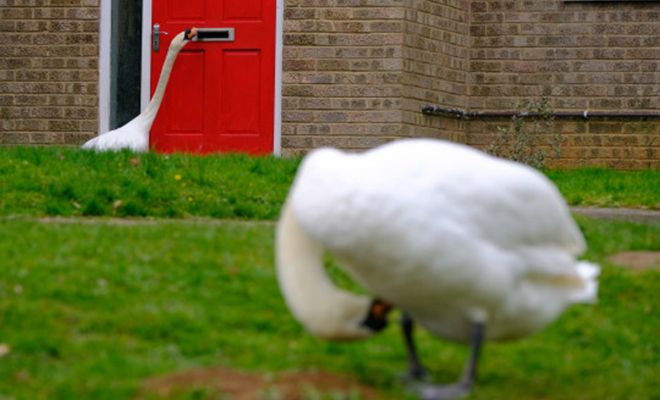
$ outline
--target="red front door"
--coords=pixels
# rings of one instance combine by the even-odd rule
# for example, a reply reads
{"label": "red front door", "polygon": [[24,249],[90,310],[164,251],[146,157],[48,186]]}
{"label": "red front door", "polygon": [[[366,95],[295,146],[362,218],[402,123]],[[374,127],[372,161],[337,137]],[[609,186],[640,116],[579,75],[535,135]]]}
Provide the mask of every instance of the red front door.
{"label": "red front door", "polygon": [[275,0],[153,0],[153,24],[160,24],[160,30],[169,34],[160,36],[160,51],[152,53],[151,86],[153,95],[171,39],[178,33],[188,28],[234,28],[234,41],[200,42],[189,43],[181,52],[176,60],[163,102],[151,131],[151,147],[161,152],[183,151],[200,153],[215,152],[247,152],[253,154],[267,154],[273,151],[275,49]]}

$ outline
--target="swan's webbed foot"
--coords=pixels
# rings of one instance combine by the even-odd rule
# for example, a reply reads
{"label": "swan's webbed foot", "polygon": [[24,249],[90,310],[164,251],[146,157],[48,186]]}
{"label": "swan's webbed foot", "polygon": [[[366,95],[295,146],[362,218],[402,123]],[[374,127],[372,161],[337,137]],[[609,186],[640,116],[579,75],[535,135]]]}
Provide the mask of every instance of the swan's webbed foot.
{"label": "swan's webbed foot", "polygon": [[458,383],[443,385],[438,385],[419,383],[415,385],[411,386],[412,391],[417,392],[422,400],[447,400],[460,399],[468,396],[472,388],[472,383],[464,382],[460,382]]}
{"label": "swan's webbed foot", "polygon": [[411,366],[407,371],[398,375],[398,379],[405,385],[413,389],[419,384],[430,383],[432,380],[430,374],[424,369],[416,369]]}
{"label": "swan's webbed foot", "polygon": [[411,384],[425,382],[431,382],[431,378],[426,369],[421,369],[415,368],[411,366],[407,371],[399,375],[399,379],[406,384]]}

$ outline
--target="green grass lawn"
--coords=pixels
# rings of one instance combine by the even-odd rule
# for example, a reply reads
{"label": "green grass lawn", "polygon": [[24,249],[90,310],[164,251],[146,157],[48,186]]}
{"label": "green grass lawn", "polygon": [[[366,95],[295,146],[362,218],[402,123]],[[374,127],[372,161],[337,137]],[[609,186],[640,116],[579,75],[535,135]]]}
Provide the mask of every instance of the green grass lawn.
{"label": "green grass lawn", "polygon": [[[0,147],[0,215],[141,217],[180,218],[189,216],[248,219],[276,219],[300,160],[269,157],[250,157],[239,155],[210,156],[135,154],[129,152],[109,153],[98,153],[69,149],[25,147]],[[594,169],[566,170],[552,170],[546,171],[572,205],[591,205],[613,207],[630,206],[660,210],[660,171],[651,170],[624,172]]]}
{"label": "green grass lawn", "polygon": [[[393,399],[407,399],[395,377],[405,369],[405,351],[396,324],[368,341],[344,344],[327,343],[310,336],[288,313],[276,283],[273,258],[274,222],[298,165],[298,160],[237,156],[134,155],[129,152],[97,154],[70,149],[0,148],[0,221],[0,345],[7,344],[11,351],[0,358],[0,399],[132,399],[144,378],[164,373],[202,367],[221,366],[267,374],[283,371],[317,369],[354,376]],[[576,305],[542,333],[518,342],[485,346],[478,384],[470,399],[660,399],[660,317],[657,291],[660,286],[660,270],[636,272],[608,263],[607,256],[623,250],[660,250],[660,225],[597,221],[577,217],[590,246],[585,257],[603,264],[598,305]],[[547,171],[573,205],[631,206],[659,209],[658,171],[623,173],[600,170]],[[436,381],[455,381],[469,352],[466,348],[442,341],[420,331],[418,335],[421,354]],[[99,219],[43,220],[32,217],[53,216],[148,217],[131,220]],[[345,286],[350,286],[331,264],[334,275]],[[205,398],[199,391],[179,398]]]}
{"label": "green grass lawn", "polygon": [[203,216],[217,218],[275,219],[300,161],[270,157],[250,157],[242,155],[206,156],[135,154],[126,151],[115,153],[99,153],[70,149],[44,148],[0,148],[0,215],[71,216],[147,217],[176,218],[191,216]]}
{"label": "green grass lawn", "polygon": [[[0,342],[10,345],[12,351],[0,360],[0,398],[29,399],[130,399],[143,378],[162,373],[199,367],[222,366],[266,373],[314,368],[357,376],[361,382],[377,387],[393,400],[404,395],[394,377],[406,368],[404,349],[396,325],[368,341],[337,345],[312,338],[292,319],[279,294],[273,264],[273,225],[268,223],[161,221],[157,223],[69,222],[40,222],[23,218],[0,219]],[[607,263],[606,255],[627,249],[660,249],[660,226],[578,219],[591,245],[587,258],[603,263],[599,304],[574,306],[545,332],[518,342],[485,346],[481,375],[472,399],[652,399],[660,396],[657,378],[660,367],[660,319],[657,288],[660,284],[660,271],[633,272]],[[441,381],[453,381],[461,369],[468,350],[419,332],[420,350],[433,375]]]}
{"label": "green grass lawn", "polygon": [[615,171],[603,169],[580,169],[576,170],[545,170],[546,175],[555,182],[570,204],[575,206],[620,207],[628,207],[654,209],[660,209],[660,170],[624,171]]}

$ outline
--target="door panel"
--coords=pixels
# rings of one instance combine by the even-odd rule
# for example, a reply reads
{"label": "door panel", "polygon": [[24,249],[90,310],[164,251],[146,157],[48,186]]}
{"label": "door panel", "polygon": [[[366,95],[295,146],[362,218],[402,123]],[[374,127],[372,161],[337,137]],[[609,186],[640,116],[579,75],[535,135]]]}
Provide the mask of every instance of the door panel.
{"label": "door panel", "polygon": [[166,109],[172,111],[164,115],[167,121],[167,132],[203,134],[204,123],[203,122],[204,111],[202,107],[202,102],[192,101],[188,99],[203,99],[205,94],[204,75],[205,64],[204,59],[205,53],[201,51],[189,51],[179,55],[176,66],[173,70],[170,80],[185,82],[185,85],[172,85],[167,89],[166,104]]}
{"label": "door panel", "polygon": [[193,19],[202,20],[206,6],[206,0],[194,0],[190,1],[169,1],[170,11],[169,16],[170,20],[184,20]]}
{"label": "door panel", "polygon": [[222,131],[227,133],[258,134],[259,128],[260,101],[259,103],[261,81],[260,76],[260,51],[226,51],[223,58],[224,84],[222,119],[223,125]]}
{"label": "door panel", "polygon": [[234,28],[235,38],[234,42],[190,42],[181,52],[176,60],[164,100],[151,132],[152,147],[161,152],[186,151],[203,153],[210,152],[247,152],[255,154],[267,154],[273,152],[275,32],[275,0],[164,0],[153,3],[153,23],[161,24],[161,30],[170,34],[161,36],[161,51],[152,53],[152,93],[155,88],[171,39],[178,33],[188,28]]}
{"label": "door panel", "polygon": [[224,5],[225,17],[227,20],[236,19],[250,19],[257,20],[261,19],[262,1],[260,0],[246,0],[244,1],[226,1]]}

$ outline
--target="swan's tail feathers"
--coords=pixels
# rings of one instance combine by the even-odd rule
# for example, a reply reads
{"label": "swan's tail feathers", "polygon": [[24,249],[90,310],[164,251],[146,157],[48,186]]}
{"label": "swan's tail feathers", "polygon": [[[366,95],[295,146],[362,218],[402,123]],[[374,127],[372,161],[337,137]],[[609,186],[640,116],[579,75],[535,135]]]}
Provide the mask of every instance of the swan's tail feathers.
{"label": "swan's tail feathers", "polygon": [[576,270],[579,276],[584,281],[584,290],[577,294],[574,300],[575,302],[584,303],[597,303],[598,281],[598,277],[601,271],[600,265],[586,261],[579,261],[576,266]]}

